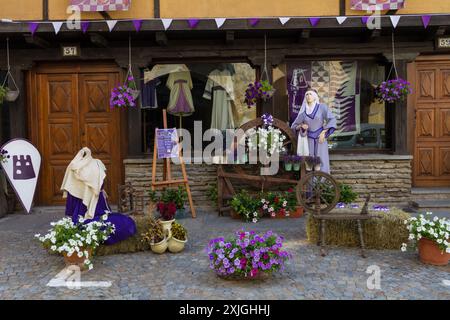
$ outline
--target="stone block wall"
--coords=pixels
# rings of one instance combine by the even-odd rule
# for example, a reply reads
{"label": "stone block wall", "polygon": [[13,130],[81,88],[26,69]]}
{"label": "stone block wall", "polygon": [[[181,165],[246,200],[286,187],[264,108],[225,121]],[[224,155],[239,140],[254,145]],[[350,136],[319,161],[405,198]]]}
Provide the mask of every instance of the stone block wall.
{"label": "stone block wall", "polygon": [[[396,156],[378,155],[352,156],[348,155],[342,156],[331,155],[331,173],[338,181],[352,186],[353,190],[360,194],[360,201],[364,201],[366,195],[369,191],[372,196],[371,203],[407,203],[411,197],[412,170],[410,156]],[[209,186],[217,184],[217,166],[204,164],[186,164],[187,172],[194,202],[196,206],[216,206],[208,198],[207,193]],[[130,182],[138,189],[144,191],[144,201],[148,204],[149,198],[147,191],[150,190],[151,183],[152,159],[125,159],[124,163],[125,167],[125,182]],[[172,165],[172,174],[174,179],[181,178],[181,171],[180,166]],[[162,180],[162,161],[158,161],[157,178]]]}

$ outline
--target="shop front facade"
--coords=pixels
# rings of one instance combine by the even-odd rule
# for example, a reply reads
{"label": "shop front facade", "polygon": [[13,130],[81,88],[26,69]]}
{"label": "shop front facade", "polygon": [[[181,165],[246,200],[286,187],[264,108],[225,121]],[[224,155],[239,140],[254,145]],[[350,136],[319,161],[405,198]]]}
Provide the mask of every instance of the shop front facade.
{"label": "shop front facade", "polygon": [[[323,18],[315,25],[301,13],[283,25],[278,18],[268,17],[256,20],[231,16],[219,29],[214,19],[200,19],[194,27],[188,19],[200,14],[194,10],[188,18],[176,12],[164,11],[168,3],[157,1],[160,5],[150,10],[154,16],[145,16],[138,31],[132,20],[119,21],[111,32],[104,21],[93,20],[86,31],[62,29],[56,36],[51,23],[42,23],[32,37],[27,22],[0,24],[0,41],[5,42],[9,37],[12,72],[22,92],[16,102],[6,102],[2,108],[2,142],[17,137],[25,137],[38,147],[43,158],[36,203],[40,205],[59,205],[64,203],[59,189],[67,164],[82,147],[87,146],[108,167],[105,187],[112,203],[117,202],[117,185],[129,182],[144,193],[150,188],[154,130],[162,127],[162,110],[170,106],[174,86],[185,80],[190,96],[182,112],[169,112],[168,126],[186,129],[194,135],[196,123],[201,122],[201,136],[208,129],[238,128],[248,121],[267,113],[292,124],[308,86],[316,89],[322,101],[332,108],[338,122],[338,132],[329,138],[331,173],[339,181],[351,185],[362,199],[369,192],[374,202],[382,203],[406,203],[412,199],[411,190],[415,187],[433,188],[450,186],[450,52],[436,47],[436,39],[446,36],[450,21],[446,15],[433,16],[426,29],[420,16],[403,16],[395,30],[388,15],[381,18],[381,29],[371,30],[357,17],[334,1],[335,6],[322,14],[334,18]],[[195,205],[213,205],[207,195],[208,188],[217,182],[217,166],[204,163],[187,163],[187,169]],[[132,71],[142,92],[137,107],[110,109],[110,91],[124,80],[130,60],[130,42]],[[393,104],[377,101],[374,89],[390,75],[394,63],[398,76],[411,82],[413,93],[405,100]],[[273,98],[250,108],[244,103],[247,84],[264,77],[264,69],[276,92]],[[75,57],[64,57],[63,47],[76,47],[79,51]],[[226,77],[221,94],[210,80]],[[175,18],[166,31],[160,17]],[[332,16],[342,16],[342,9],[349,17],[342,25]],[[173,79],[174,71],[188,75],[187,79]],[[308,15],[320,16],[324,8],[318,8]],[[6,50],[2,47],[0,56],[6,56]],[[7,70],[1,61],[1,70]]]}

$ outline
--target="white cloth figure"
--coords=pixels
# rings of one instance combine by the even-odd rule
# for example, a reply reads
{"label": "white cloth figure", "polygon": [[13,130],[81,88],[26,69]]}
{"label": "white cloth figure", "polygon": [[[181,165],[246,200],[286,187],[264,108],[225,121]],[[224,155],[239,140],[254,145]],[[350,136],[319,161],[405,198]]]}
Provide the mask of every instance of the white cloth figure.
{"label": "white cloth figure", "polygon": [[231,74],[228,69],[221,70],[215,69],[209,74],[203,98],[210,100],[213,99],[213,104],[211,122],[211,128],[220,130],[233,129],[235,128],[231,101],[233,101],[235,97],[234,92],[234,86]]}
{"label": "white cloth figure", "polygon": [[63,197],[66,198],[68,193],[77,198],[82,199],[83,204],[88,208],[84,219],[90,219],[94,218],[95,211],[106,174],[106,168],[101,160],[93,159],[89,148],[86,147],[81,149],[69,165],[66,170],[61,189],[63,192]]}

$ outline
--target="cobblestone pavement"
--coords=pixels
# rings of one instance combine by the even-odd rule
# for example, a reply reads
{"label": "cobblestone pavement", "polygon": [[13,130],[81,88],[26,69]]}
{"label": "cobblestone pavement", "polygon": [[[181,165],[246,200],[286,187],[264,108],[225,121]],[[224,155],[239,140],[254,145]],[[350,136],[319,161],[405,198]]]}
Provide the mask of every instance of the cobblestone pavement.
{"label": "cobblestone pavement", "polygon": [[[14,214],[0,220],[0,299],[441,299],[450,300],[450,286],[444,285],[444,280],[450,280],[450,266],[442,267],[428,266],[420,263],[415,253],[402,253],[398,251],[386,251],[368,250],[368,258],[362,259],[358,249],[329,248],[329,256],[320,257],[318,246],[307,244],[305,232],[305,219],[262,220],[257,224],[246,224],[236,220],[199,210],[197,219],[182,219],[190,234],[188,245],[183,253],[158,255],[148,252],[94,258],[94,270],[82,274],[82,281],[112,281],[110,288],[84,288],[77,290],[62,287],[58,288],[46,286],[48,282],[65,267],[62,257],[48,254],[32,236],[36,233],[45,233],[51,222],[63,216],[55,212],[38,213],[30,215]],[[240,282],[218,279],[209,268],[209,263],[204,248],[210,238],[229,234],[242,227],[250,228],[259,231],[272,230],[286,237],[286,246],[295,256],[289,261],[285,272],[266,280]],[[367,289],[367,267],[377,265],[381,270],[381,290],[371,290]]]}

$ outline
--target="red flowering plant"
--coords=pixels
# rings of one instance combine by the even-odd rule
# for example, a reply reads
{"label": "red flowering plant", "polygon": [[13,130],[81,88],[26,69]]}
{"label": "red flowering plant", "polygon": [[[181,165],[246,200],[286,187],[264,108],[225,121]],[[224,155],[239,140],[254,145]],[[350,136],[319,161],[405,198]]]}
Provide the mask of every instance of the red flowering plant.
{"label": "red flowering plant", "polygon": [[255,278],[263,274],[270,274],[284,270],[286,261],[293,257],[290,252],[282,250],[284,238],[268,230],[265,234],[260,235],[253,231],[238,230],[233,236],[226,239],[222,237],[210,240],[207,250],[210,263],[210,268],[215,271],[218,276],[226,277]]}
{"label": "red flowering plant", "polygon": [[177,208],[175,202],[163,203],[165,202],[158,202],[157,207],[157,209],[160,214],[162,220],[167,221],[173,220],[175,217],[176,212]]}
{"label": "red flowering plant", "polygon": [[269,192],[261,194],[261,208],[260,210],[263,214],[272,218],[279,217],[288,217],[291,211],[295,210],[297,203],[295,193],[291,187],[288,191],[280,192]]}

